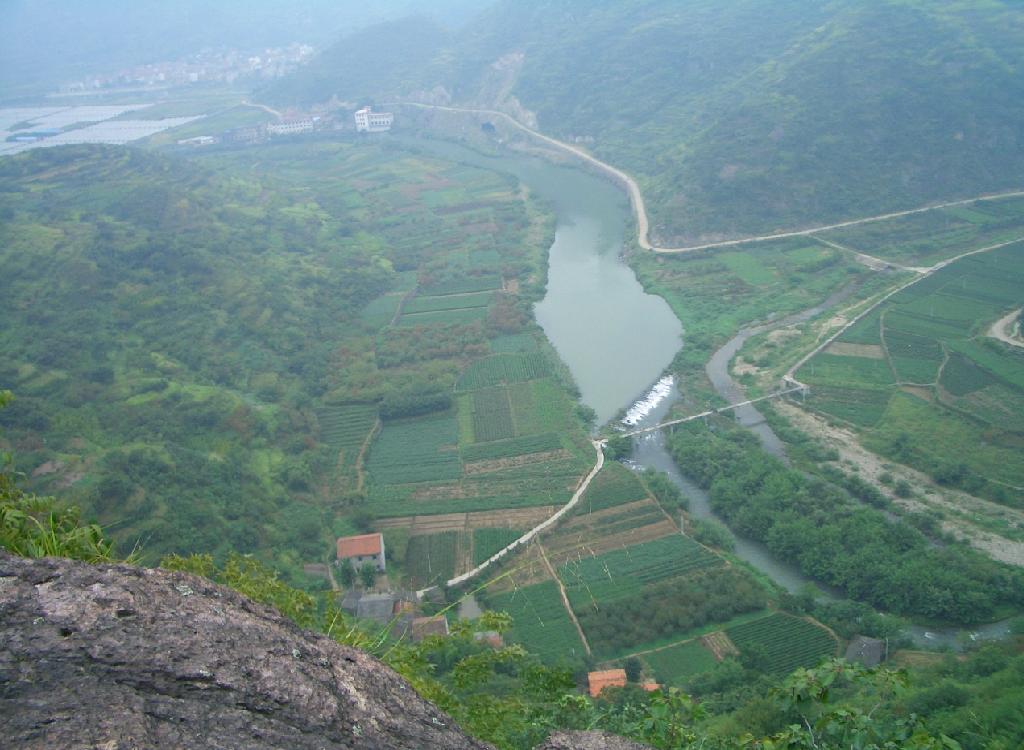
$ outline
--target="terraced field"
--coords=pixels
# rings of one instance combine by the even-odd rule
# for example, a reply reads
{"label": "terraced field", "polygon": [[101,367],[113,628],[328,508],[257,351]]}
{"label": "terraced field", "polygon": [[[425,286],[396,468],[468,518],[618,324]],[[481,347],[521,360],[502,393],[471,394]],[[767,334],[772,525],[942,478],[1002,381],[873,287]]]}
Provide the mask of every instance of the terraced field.
{"label": "terraced field", "polygon": [[455,575],[461,546],[463,542],[462,535],[455,531],[446,531],[437,534],[412,536],[409,540],[405,556],[405,565],[409,585],[417,589],[442,583]]}
{"label": "terraced field", "polygon": [[489,608],[498,611],[506,611],[514,617],[514,625],[508,635],[511,639],[524,645],[531,651],[551,660],[567,657],[578,657],[584,654],[583,645],[563,605],[557,586],[553,580],[518,588],[506,593],[491,595],[489,599]]}
{"label": "terraced field", "polygon": [[699,639],[659,650],[643,655],[642,660],[655,675],[659,683],[681,688],[690,677],[713,669],[717,662],[713,653],[703,646]]}
{"label": "terraced field", "polygon": [[[841,335],[835,344],[806,363],[796,377],[812,386],[807,407],[846,421],[860,429],[865,446],[882,455],[928,473],[936,480],[1015,507],[1024,507],[1024,462],[1019,449],[1024,429],[1019,407],[1024,403],[1024,351],[987,337],[991,323],[1024,302],[1024,241],[961,259],[897,294]],[[1017,203],[1002,205],[995,202],[970,208],[986,214],[1010,211]]]}
{"label": "terraced field", "polygon": [[690,573],[706,568],[723,565],[722,559],[687,537],[676,534],[594,556],[580,557],[565,563],[558,568],[558,574],[564,584],[571,605],[576,609],[598,603],[608,602],[635,594],[639,586]]}
{"label": "terraced field", "polygon": [[823,659],[836,655],[838,644],[834,637],[825,629],[806,620],[784,613],[775,613],[766,617],[729,628],[725,632],[741,653],[755,653],[764,662],[761,666],[768,671],[785,675],[798,667],[813,667]]}

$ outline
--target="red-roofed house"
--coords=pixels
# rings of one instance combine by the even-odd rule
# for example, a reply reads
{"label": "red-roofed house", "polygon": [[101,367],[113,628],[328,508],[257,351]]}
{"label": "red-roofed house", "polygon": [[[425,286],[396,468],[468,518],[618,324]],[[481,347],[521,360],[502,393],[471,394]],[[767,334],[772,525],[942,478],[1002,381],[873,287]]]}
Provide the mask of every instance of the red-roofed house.
{"label": "red-roofed house", "polygon": [[627,677],[624,669],[612,669],[603,671],[589,672],[588,679],[590,695],[596,698],[605,688],[612,687],[625,687],[627,683]]}
{"label": "red-roofed house", "polygon": [[373,533],[369,534],[345,537],[337,539],[337,559],[339,563],[346,559],[351,560],[353,566],[357,569],[367,562],[373,562],[379,572],[385,572],[385,553],[383,537],[381,533]]}

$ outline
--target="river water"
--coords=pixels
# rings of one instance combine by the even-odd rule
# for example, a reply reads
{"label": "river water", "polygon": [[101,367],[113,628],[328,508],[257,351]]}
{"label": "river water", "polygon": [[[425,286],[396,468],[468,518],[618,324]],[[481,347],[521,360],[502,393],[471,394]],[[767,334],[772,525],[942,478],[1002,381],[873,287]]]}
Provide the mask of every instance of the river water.
{"label": "river water", "polygon": [[[531,192],[553,205],[557,218],[555,241],[550,249],[547,293],[534,310],[538,321],[577,381],[583,403],[595,410],[599,426],[630,406],[629,423],[642,428],[660,423],[681,397],[672,381],[661,377],[683,343],[681,324],[663,299],[646,293],[620,255],[630,207],[621,190],[606,181],[577,169],[558,166],[539,158],[486,156],[450,142],[406,138],[402,141],[432,155],[516,176]],[[705,369],[718,394],[733,404],[746,398],[728,371],[729,362],[749,338],[769,328],[803,323],[848,298],[857,288],[848,285],[817,306],[776,321],[743,329],[715,353]],[[655,432],[634,438],[633,468],[650,468],[666,473],[688,499],[692,516],[723,522],[712,512],[708,495],[683,475],[667,451],[663,433]],[[809,584],[825,598],[836,594],[801,573],[797,567],[777,559],[759,542],[734,536],[736,555],[792,593]],[[969,631],[912,627],[907,634],[920,645],[958,647],[972,637],[985,639],[1005,637],[1009,630],[1006,621]],[[756,434],[767,451],[785,461],[784,445],[753,405],[736,409],[736,421]]]}
{"label": "river water", "polygon": [[554,244],[550,247],[547,293],[535,310],[535,316],[577,382],[583,403],[595,410],[598,425],[605,423],[642,394],[660,377],[682,345],[682,326],[663,298],[645,293],[633,272],[620,258],[630,205],[618,187],[580,170],[556,165],[539,158],[487,156],[449,142],[418,139],[402,139],[424,151],[447,159],[515,175],[531,192],[553,206],[557,217]]}

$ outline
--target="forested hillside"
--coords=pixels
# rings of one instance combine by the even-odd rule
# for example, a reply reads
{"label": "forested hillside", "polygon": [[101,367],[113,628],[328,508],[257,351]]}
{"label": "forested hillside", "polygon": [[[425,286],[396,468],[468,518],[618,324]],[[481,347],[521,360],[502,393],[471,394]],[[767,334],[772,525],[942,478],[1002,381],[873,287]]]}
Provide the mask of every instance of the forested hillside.
{"label": "forested hillside", "polygon": [[[1018,146],[1024,134],[1024,14],[1016,4],[995,0],[967,3],[838,0],[827,3],[744,1],[723,4],[707,1],[633,0],[612,5],[566,0],[555,3],[500,2],[466,31],[452,35],[415,24],[383,26],[339,43],[309,69],[263,93],[278,103],[323,101],[332,97],[384,100],[411,95],[443,103],[508,106],[512,96],[535,115],[543,132],[566,140],[583,136],[595,155],[632,173],[646,192],[654,239],[662,244],[750,234],[873,214],[1018,186],[1024,153]],[[375,49],[371,77],[360,63],[368,49]]]}
{"label": "forested hillside", "polygon": [[[73,147],[35,151],[0,162],[0,254],[4,268],[0,288],[9,312],[0,319],[1,376],[17,398],[0,416],[6,440],[33,486],[78,502],[125,543],[141,543],[150,559],[171,550],[256,552],[290,574],[329,555],[335,535],[352,532],[351,516],[368,489],[363,457],[383,418],[387,441],[419,426],[399,420],[427,413],[455,425],[452,391],[465,367],[491,352],[490,335],[535,348],[528,332],[528,303],[500,290],[506,278],[528,299],[537,293],[546,217],[527,203],[510,178],[424,158],[386,145],[326,143],[241,153],[203,166],[123,148]],[[369,467],[373,480],[408,481],[409,455],[400,439],[396,468],[377,450]],[[569,396],[549,377],[544,405],[558,405],[559,423],[536,432],[565,431],[573,421]],[[441,454],[426,457],[461,475],[462,463],[438,437]],[[545,353],[491,357],[488,364],[531,358],[550,375]],[[565,492],[560,474],[533,482],[545,503],[549,488]],[[417,286],[434,296],[412,297]]]}

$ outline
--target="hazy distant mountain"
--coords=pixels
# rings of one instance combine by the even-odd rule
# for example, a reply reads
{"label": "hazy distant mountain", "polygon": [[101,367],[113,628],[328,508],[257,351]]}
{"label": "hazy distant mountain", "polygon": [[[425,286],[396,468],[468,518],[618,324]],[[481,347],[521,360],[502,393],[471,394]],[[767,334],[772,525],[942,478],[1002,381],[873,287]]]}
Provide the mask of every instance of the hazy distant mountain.
{"label": "hazy distant mountain", "polygon": [[0,10],[0,95],[39,93],[38,89],[89,74],[113,72],[122,67],[174,59],[208,47],[232,47],[247,50],[296,42],[324,45],[363,26],[416,13],[428,14],[446,24],[459,25],[486,4],[488,0],[380,0],[370,3],[351,0],[233,0],[209,2],[198,0],[175,0],[171,3],[151,0],[6,0]]}
{"label": "hazy distant mountain", "polygon": [[328,50],[320,61],[266,93],[277,101],[308,102],[330,97],[383,98],[443,86],[455,102],[481,103],[494,93],[487,88],[487,67],[511,52],[523,53],[509,93],[537,115],[542,130],[556,136],[594,135],[594,153],[633,172],[648,193],[655,231],[663,240],[749,233],[912,206],[945,197],[970,195],[1024,184],[1024,7],[1008,1],[953,3],[930,0],[896,0],[812,2],[805,0],[621,0],[615,2],[503,0],[464,30],[453,35],[424,25],[389,25],[360,33]]}

